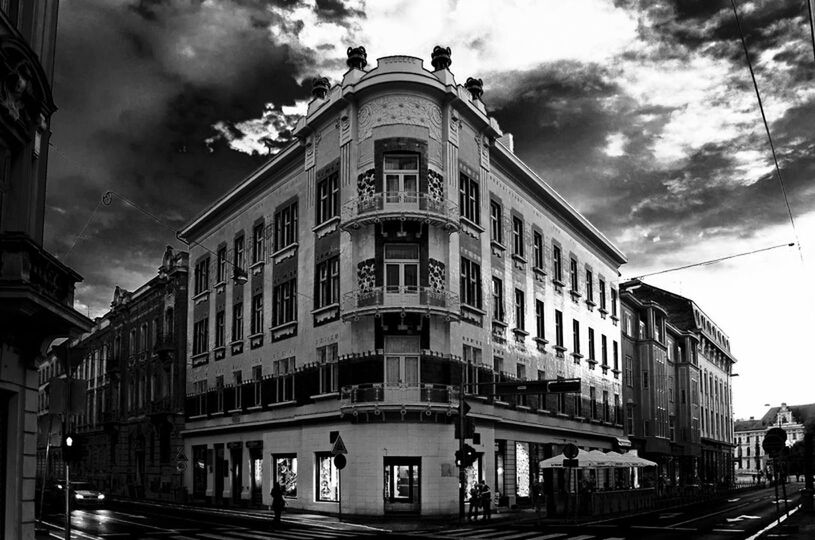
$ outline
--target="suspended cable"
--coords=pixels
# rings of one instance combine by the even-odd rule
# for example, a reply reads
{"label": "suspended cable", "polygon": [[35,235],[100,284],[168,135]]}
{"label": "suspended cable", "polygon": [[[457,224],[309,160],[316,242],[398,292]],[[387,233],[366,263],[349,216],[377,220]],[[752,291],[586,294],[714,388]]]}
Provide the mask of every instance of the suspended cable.
{"label": "suspended cable", "polygon": [[72,244],[60,258],[64,263],[68,256],[72,251],[79,241],[83,236],[86,230],[93,220],[99,208],[103,201],[99,201],[92,212],[89,218],[79,233],[74,239]]}
{"label": "suspended cable", "polygon": [[784,247],[791,247],[795,245],[795,242],[791,242],[787,244],[782,244],[741,253],[691,264],[650,273],[640,275],[629,279],[637,279],[682,270],[699,266],[704,266],[714,264],[722,261],[767,251]]}
{"label": "suspended cable", "polygon": [[815,56],[815,19],[813,19],[813,15],[812,2],[814,0],[807,0],[808,14],[810,33],[813,51],[813,55]]}
{"label": "suspended cable", "polygon": [[802,265],[804,261],[803,254],[794,219],[780,169],[771,134],[763,106],[759,89],[741,24],[736,5],[735,0],[731,0],[731,3],[739,32],[743,48],[756,95],[766,133],[768,138],[776,171],[779,184],[781,188],[788,214],[795,238]]}

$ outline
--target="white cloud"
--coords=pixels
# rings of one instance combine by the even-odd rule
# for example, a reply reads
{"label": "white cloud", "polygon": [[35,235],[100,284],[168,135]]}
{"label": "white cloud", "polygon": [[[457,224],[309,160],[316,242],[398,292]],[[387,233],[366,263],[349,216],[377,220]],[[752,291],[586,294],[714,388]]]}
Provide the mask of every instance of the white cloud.
{"label": "white cloud", "polygon": [[609,134],[606,138],[606,145],[604,149],[605,154],[611,157],[618,157],[624,155],[624,147],[627,141],[627,136],[620,132]]}

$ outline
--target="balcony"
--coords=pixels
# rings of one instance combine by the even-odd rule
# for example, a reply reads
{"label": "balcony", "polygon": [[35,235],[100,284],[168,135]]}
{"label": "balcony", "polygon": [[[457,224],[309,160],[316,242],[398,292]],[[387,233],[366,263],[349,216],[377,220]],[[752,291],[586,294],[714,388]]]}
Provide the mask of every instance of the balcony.
{"label": "balcony", "polygon": [[344,321],[355,320],[362,316],[379,315],[383,313],[416,312],[445,317],[448,320],[458,320],[460,316],[460,306],[458,296],[448,291],[421,286],[393,286],[383,287],[379,286],[366,290],[356,290],[343,295],[341,307],[341,316]]}
{"label": "balcony", "polygon": [[458,406],[457,393],[453,386],[437,384],[405,384],[393,385],[374,383],[346,386],[341,389],[341,408],[344,412],[351,411],[365,411],[394,408],[405,410],[410,409],[417,409],[440,408],[447,410]]}
{"label": "balcony", "polygon": [[459,225],[458,206],[448,200],[431,197],[428,193],[407,192],[379,192],[369,196],[362,196],[345,204],[342,209],[342,220],[341,227],[346,230],[354,229],[390,220],[406,220],[422,222],[445,229],[451,232],[458,230]]}

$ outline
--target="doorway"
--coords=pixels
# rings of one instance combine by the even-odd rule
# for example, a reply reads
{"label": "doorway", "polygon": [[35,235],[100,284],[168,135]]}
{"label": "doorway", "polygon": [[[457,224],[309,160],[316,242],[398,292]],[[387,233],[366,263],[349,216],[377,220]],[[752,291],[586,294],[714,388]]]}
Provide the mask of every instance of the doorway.
{"label": "doorway", "polygon": [[224,444],[216,444],[214,447],[214,486],[213,498],[216,504],[221,504],[223,495],[224,483],[224,477],[227,473],[226,467],[224,465]]}
{"label": "doorway", "polygon": [[230,443],[230,455],[232,467],[232,481],[231,485],[232,499],[233,504],[241,504],[242,480],[242,468],[243,462],[242,458],[243,450],[243,442],[238,442],[236,443]]}
{"label": "doorway", "polygon": [[402,204],[415,205],[418,201],[418,180],[419,168],[418,155],[388,155],[384,158],[385,196],[386,204]]}
{"label": "doorway", "polygon": [[386,298],[397,301],[404,300],[406,296],[418,296],[419,272],[419,244],[384,244],[385,288]]}
{"label": "doorway", "polygon": [[385,336],[384,381],[385,393],[390,394],[398,393],[398,395],[385,396],[393,398],[398,397],[404,401],[419,401],[420,379],[420,336]]}
{"label": "doorway", "polygon": [[260,448],[249,448],[251,471],[251,501],[253,505],[262,505],[263,489],[263,468],[262,447]]}
{"label": "doorway", "polygon": [[384,509],[386,513],[402,513],[419,514],[421,510],[420,498],[421,480],[421,457],[384,457],[384,492],[385,496]]}

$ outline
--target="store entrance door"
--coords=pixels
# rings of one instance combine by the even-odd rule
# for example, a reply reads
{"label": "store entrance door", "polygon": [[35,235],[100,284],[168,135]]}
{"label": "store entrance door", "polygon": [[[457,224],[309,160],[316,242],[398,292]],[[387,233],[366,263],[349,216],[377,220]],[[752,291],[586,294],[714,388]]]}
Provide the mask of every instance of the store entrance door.
{"label": "store entrance door", "polygon": [[232,483],[231,487],[232,497],[232,502],[237,505],[241,503],[242,482],[243,448],[242,449],[243,443],[240,442],[236,443],[230,443],[230,447],[232,470]]}
{"label": "store entrance door", "polygon": [[227,470],[224,464],[224,444],[216,444],[214,447],[214,487],[213,497],[215,504],[222,504],[224,484],[224,477]]}
{"label": "store entrance door", "polygon": [[385,495],[384,508],[385,513],[400,513],[419,514],[421,510],[420,499],[421,479],[421,457],[384,457],[384,491]]}

